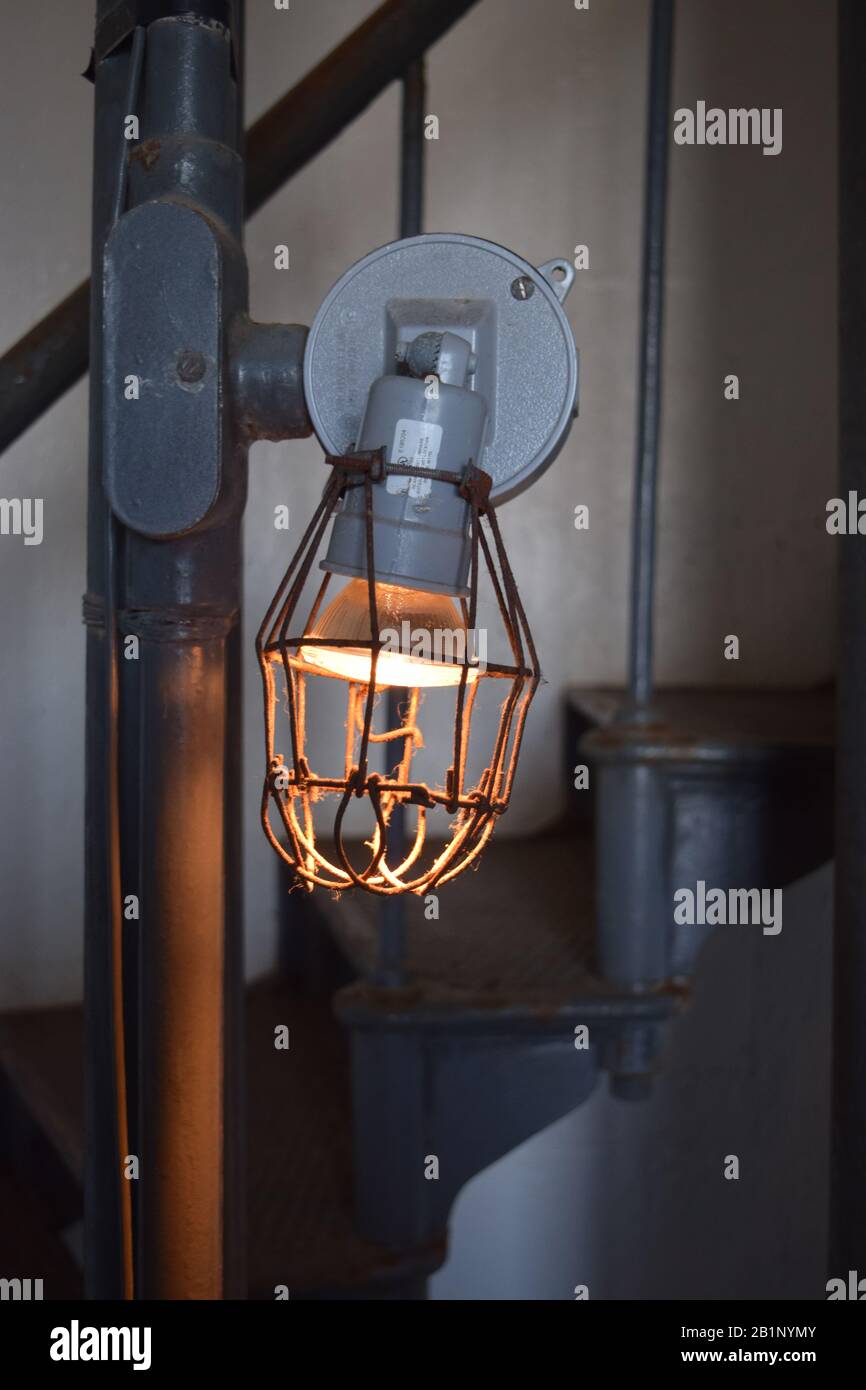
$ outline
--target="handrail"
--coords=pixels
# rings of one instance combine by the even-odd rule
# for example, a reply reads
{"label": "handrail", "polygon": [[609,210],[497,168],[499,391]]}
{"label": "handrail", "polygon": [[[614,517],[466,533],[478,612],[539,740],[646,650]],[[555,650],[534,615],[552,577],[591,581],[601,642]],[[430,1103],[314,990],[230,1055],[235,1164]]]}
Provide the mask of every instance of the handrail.
{"label": "handrail", "polygon": [[[247,133],[247,180],[246,213],[250,216],[369,106],[373,100],[448,31],[479,0],[387,0],[256,122]],[[81,378],[88,366],[90,280],[84,282],[0,357],[0,454]]]}

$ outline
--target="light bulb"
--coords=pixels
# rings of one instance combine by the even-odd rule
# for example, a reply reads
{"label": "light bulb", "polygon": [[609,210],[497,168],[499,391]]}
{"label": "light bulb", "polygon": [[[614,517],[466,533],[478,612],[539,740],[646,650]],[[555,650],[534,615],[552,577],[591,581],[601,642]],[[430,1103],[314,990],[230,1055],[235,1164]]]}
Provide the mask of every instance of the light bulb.
{"label": "light bulb", "polygon": [[[379,655],[376,670],[376,686],[415,687],[453,686],[459,683],[464,662],[470,658],[467,626],[454,601],[446,595],[425,592],[385,583],[376,583],[376,603],[380,640],[385,644]],[[365,643],[371,642],[370,606],[367,580],[351,579],[326,608],[308,636],[320,639]],[[371,671],[370,647],[302,645],[300,654],[305,663],[351,681],[369,684]],[[470,666],[466,682],[476,682],[479,670]]]}

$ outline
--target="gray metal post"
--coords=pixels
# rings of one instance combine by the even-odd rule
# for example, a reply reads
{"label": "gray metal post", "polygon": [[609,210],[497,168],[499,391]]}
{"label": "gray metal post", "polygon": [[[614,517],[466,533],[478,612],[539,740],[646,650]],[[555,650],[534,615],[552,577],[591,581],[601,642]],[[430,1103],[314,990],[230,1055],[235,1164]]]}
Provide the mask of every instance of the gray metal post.
{"label": "gray metal post", "polygon": [[[283,439],[310,433],[300,388],[305,328],[251,323],[248,316],[247,268],[240,241],[244,209],[238,0],[201,0],[200,5],[149,4],[140,141],[130,152],[128,208],[107,237],[97,268],[101,281],[93,426],[101,441],[101,471],[91,479],[101,502],[103,485],[117,529],[112,589],[125,660],[118,661],[118,861],[111,893],[96,909],[117,914],[120,893],[139,900],[137,1036],[128,1050],[136,1152],[135,1293],[142,1298],[222,1298],[245,1294],[242,1020],[240,695],[241,521],[245,499],[247,446],[255,438]],[[111,1017],[100,995],[99,1023],[88,1045],[105,1049]],[[94,961],[103,972],[106,930],[97,924]],[[106,1119],[96,1108],[91,1120],[98,1128]]]}
{"label": "gray metal post", "polygon": [[[866,553],[861,535],[840,536],[839,604],[834,983],[834,1002],[830,1275],[846,1278],[849,1270],[866,1273],[866,958],[866,628]],[[840,98],[839,140],[840,322],[840,495],[866,496],[866,186],[866,104],[863,99],[862,76],[866,53],[866,8],[856,0],[840,0],[838,37]]]}
{"label": "gray metal post", "polygon": [[[241,592],[240,526],[245,487],[245,451],[228,419],[217,383],[225,369],[220,342],[227,320],[247,307],[242,251],[243,166],[238,149],[237,90],[233,72],[232,33],[211,23],[162,18],[149,26],[140,154],[133,158],[129,215],[110,242],[108,282],[112,303],[105,378],[120,381],[141,362],[142,379],[174,371],[162,394],[131,418],[130,405],[117,390],[106,408],[106,472],[113,509],[129,524],[124,537],[123,633],[139,639],[139,661],[124,663],[124,687],[136,685],[140,800],[139,887],[141,898],[140,1014],[140,1161],[137,1288],[143,1298],[221,1298],[245,1293],[242,1231],[241,1000],[239,889],[240,855],[238,633]],[[136,468],[140,440],[150,475],[157,461],[170,494],[159,500]],[[172,302],[173,316],[148,318],[148,302],[159,285]],[[219,218],[230,240],[221,248],[206,217]],[[202,212],[189,212],[171,199],[181,192]],[[218,501],[211,508],[201,499],[212,486]],[[143,517],[134,510],[143,494]]]}
{"label": "gray metal post", "polygon": [[[240,243],[243,209],[237,6],[206,2],[200,6],[149,6],[140,141],[130,152],[128,209],[122,217],[116,158],[127,108],[125,35],[96,65],[97,86],[88,620],[87,1187],[88,1290],[93,1296],[116,1297],[127,1291],[128,1227],[120,1215],[123,1070],[112,1061],[124,1012],[117,1007],[119,896],[136,895],[140,913],[137,972],[124,949],[130,1144],[141,1165],[135,1189],[135,1294],[139,1297],[214,1298],[244,1295],[242,1055],[242,955],[240,929],[240,525],[245,496],[247,444],[256,437],[283,438],[310,432],[298,399],[304,329],[249,323],[246,268]],[[107,682],[106,625],[112,642],[116,625],[124,656]],[[130,982],[139,979],[138,1037],[131,1032]],[[129,13],[107,0],[97,19],[128,22]],[[106,533],[106,495],[113,515]]]}

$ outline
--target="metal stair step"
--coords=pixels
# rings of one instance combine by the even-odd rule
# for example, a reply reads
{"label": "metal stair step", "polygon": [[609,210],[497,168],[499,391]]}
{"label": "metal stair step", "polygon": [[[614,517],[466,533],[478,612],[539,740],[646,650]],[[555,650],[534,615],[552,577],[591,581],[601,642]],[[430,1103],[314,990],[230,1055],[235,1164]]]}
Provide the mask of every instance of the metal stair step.
{"label": "metal stair step", "polygon": [[340,1017],[357,1005],[408,1016],[440,1015],[456,1026],[486,1011],[492,1024],[497,1013],[506,1022],[554,1020],[573,1010],[587,1017],[615,1013],[629,1018],[670,1012],[674,1001],[623,996],[597,979],[592,968],[594,941],[594,854],[592,838],[569,818],[529,837],[492,839],[476,866],[443,887],[438,897],[438,919],[426,916],[427,899],[411,896],[406,899],[406,989],[378,991],[374,983],[381,925],[381,898],[358,890],[336,897],[316,896],[315,909],[362,980],[339,994]]}
{"label": "metal stair step", "polygon": [[[835,688],[829,684],[809,689],[672,688],[655,690],[652,702],[653,716],[646,727],[687,752],[697,753],[702,748],[774,753],[833,749],[835,740]],[[569,708],[582,717],[587,726],[613,727],[625,702],[626,690],[612,687],[587,688],[572,685],[564,694]]]}
{"label": "metal stair step", "polygon": [[[347,1044],[326,998],[310,998],[272,978],[252,985],[247,992],[248,1282],[250,1297],[273,1298],[276,1285],[287,1285],[291,1297],[343,1291],[367,1297],[408,1279],[422,1279],[442,1262],[445,1250],[439,1245],[398,1255],[356,1234],[352,1211],[351,1131]],[[76,1006],[0,1014],[0,1073],[80,1188],[83,1168],[83,1010]],[[274,1047],[275,1028],[282,1023],[289,1027],[289,1050]]]}

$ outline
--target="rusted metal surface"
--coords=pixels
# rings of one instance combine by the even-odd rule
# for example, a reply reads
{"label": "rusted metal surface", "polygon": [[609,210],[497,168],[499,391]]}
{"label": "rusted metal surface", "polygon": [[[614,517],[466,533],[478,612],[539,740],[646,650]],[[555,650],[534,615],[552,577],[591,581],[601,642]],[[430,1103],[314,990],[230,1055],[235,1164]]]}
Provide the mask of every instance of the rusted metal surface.
{"label": "rusted metal surface", "polygon": [[[251,216],[298,171],[317,155],[382,92],[479,0],[388,0],[252,126],[246,137],[246,216]],[[0,362],[0,453],[5,449],[83,376],[88,367],[90,282],[84,282],[7,351]],[[150,168],[160,160],[159,140],[147,140],[130,155]]]}
{"label": "rusted metal surface", "polygon": [[159,139],[153,138],[142,142],[133,148],[129,155],[130,163],[140,163],[145,169],[149,170],[155,166],[159,160],[161,152],[161,143]]}

